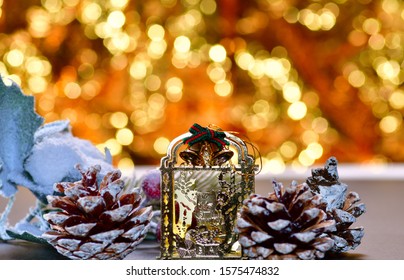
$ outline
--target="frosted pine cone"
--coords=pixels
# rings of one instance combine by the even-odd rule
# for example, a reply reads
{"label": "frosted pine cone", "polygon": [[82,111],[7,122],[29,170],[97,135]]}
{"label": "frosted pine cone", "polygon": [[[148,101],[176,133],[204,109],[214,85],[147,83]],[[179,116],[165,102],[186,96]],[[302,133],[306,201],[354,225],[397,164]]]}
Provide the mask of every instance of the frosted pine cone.
{"label": "frosted pine cone", "polygon": [[82,181],[57,183],[54,187],[56,191],[61,192],[65,196],[48,196],[47,198],[51,206],[62,211],[48,213],[43,216],[50,224],[52,230],[47,232],[42,235],[59,253],[71,259],[122,259],[134,250],[139,243],[143,240],[149,228],[152,215],[151,207],[140,208],[141,198],[137,193],[123,193],[124,182],[120,179],[121,173],[117,170],[108,173],[98,187],[97,176],[100,170],[100,166],[96,165],[85,171],[81,170],[80,166],[76,166],[82,175]]}
{"label": "frosted pine cone", "polygon": [[313,195],[306,183],[298,185],[294,181],[289,187],[285,187],[281,184],[273,181],[274,191],[266,198],[256,194],[251,195],[249,199],[246,199],[240,213],[240,217],[237,222],[237,229],[239,233],[239,242],[243,249],[243,254],[250,259],[320,259],[324,258],[326,252],[331,249],[334,243],[332,239],[324,233],[335,230],[335,220],[331,219],[327,219],[327,215],[325,211],[325,205],[319,195]]}
{"label": "frosted pine cone", "polygon": [[336,230],[328,234],[334,241],[334,245],[330,252],[338,253],[352,250],[359,246],[364,235],[364,227],[350,228],[351,225],[356,222],[356,219],[366,211],[365,203],[360,203],[359,195],[355,192],[350,192],[346,194],[348,188],[346,184],[340,182],[339,179],[337,167],[338,162],[336,158],[332,157],[327,160],[324,168],[319,168],[312,170],[312,176],[307,179],[307,184],[309,185],[313,192],[320,194],[324,197],[327,204],[326,209],[328,216],[336,220]]}
{"label": "frosted pine cone", "polygon": [[346,197],[343,207],[340,209],[337,208],[332,210],[331,215],[337,222],[336,227],[336,231],[329,233],[330,237],[334,240],[334,245],[331,251],[337,253],[353,250],[360,245],[362,237],[364,236],[364,228],[362,227],[350,228],[351,225],[356,222],[356,218],[365,212],[365,204],[359,203],[360,199],[358,194],[354,192],[350,192]]}

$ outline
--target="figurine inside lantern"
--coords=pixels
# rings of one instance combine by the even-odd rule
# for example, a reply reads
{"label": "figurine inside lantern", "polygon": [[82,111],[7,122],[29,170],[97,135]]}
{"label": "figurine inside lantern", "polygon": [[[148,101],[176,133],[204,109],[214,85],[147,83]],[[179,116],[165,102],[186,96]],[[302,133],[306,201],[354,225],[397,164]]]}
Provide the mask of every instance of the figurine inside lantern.
{"label": "figurine inside lantern", "polygon": [[254,157],[248,154],[248,148],[244,141],[231,133],[194,124],[187,133],[181,135],[173,140],[168,147],[167,156],[161,160],[161,259],[178,259],[241,258],[241,251],[238,245],[238,237],[234,230],[238,212],[244,199],[254,191],[255,171]]}

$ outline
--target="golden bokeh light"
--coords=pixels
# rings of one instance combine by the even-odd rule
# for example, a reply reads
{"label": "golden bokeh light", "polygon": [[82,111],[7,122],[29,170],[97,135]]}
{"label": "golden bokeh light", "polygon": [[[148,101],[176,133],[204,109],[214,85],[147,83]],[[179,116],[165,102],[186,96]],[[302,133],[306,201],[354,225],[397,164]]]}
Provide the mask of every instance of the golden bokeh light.
{"label": "golden bokeh light", "polygon": [[227,55],[226,51],[224,47],[220,45],[215,45],[211,47],[209,51],[209,57],[215,62],[224,62],[227,56]]}
{"label": "golden bokeh light", "polygon": [[169,146],[170,141],[168,138],[164,137],[160,137],[156,139],[153,145],[154,150],[159,154],[162,155],[166,154],[168,146]]}
{"label": "golden bokeh light", "polygon": [[189,38],[185,36],[180,36],[176,38],[174,42],[174,47],[177,52],[181,53],[185,53],[189,52],[191,46],[191,42]]}
{"label": "golden bokeh light", "polygon": [[117,142],[121,145],[125,145],[125,146],[129,145],[133,142],[134,136],[131,130],[127,128],[125,128],[117,130],[116,134],[116,138]]}
{"label": "golden bokeh light", "polygon": [[109,120],[112,126],[119,129],[122,128],[124,128],[128,123],[128,116],[123,112],[115,112],[110,115]]}
{"label": "golden bokeh light", "polygon": [[288,115],[291,119],[295,120],[299,120],[305,117],[305,116],[307,112],[307,108],[306,104],[300,101],[299,101],[292,103],[288,108]]}
{"label": "golden bokeh light", "polygon": [[16,82],[26,94],[35,96],[38,113],[44,116],[47,122],[60,119],[69,119],[74,133],[95,143],[102,150],[108,146],[117,165],[124,168],[133,168],[135,164],[156,164],[165,153],[170,140],[186,130],[195,122],[205,125],[215,124],[225,130],[237,131],[246,136],[260,151],[264,170],[276,174],[284,172],[288,164],[297,172],[334,154],[343,161],[404,161],[404,152],[392,152],[403,150],[404,137],[402,121],[404,114],[404,3],[398,0],[352,1],[305,0],[301,1],[278,1],[150,0],[142,1],[114,0],[28,0],[18,9],[0,0],[0,16],[2,27],[0,38],[0,71],[7,83]]}

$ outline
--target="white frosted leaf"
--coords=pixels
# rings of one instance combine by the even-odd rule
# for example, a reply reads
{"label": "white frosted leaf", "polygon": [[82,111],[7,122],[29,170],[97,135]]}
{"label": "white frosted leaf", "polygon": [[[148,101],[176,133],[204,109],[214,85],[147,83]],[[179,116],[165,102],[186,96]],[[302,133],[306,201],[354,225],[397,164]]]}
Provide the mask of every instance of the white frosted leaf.
{"label": "white frosted leaf", "polygon": [[124,230],[120,230],[116,229],[118,230],[113,230],[96,234],[89,237],[92,239],[92,240],[101,242],[110,243],[118,237],[124,232]]}
{"label": "white frosted leaf", "polygon": [[81,240],[74,239],[68,238],[57,239],[57,245],[58,245],[71,251],[76,250],[81,242]]}
{"label": "white frosted leaf", "polygon": [[61,121],[56,121],[49,123],[47,123],[42,126],[35,132],[34,137],[35,142],[39,142],[43,140],[44,138],[49,137],[57,133],[64,132],[69,132],[70,130],[70,122],[67,120],[59,120]]}
{"label": "white frosted leaf", "polygon": [[1,122],[0,129],[0,159],[2,166],[0,170],[0,179],[2,183],[0,193],[7,197],[12,196],[17,190],[17,184],[10,182],[8,176],[11,174],[22,174],[24,170],[23,165],[33,146],[34,142],[34,133],[43,124],[43,118],[34,112],[34,97],[30,96],[24,95],[20,88],[16,83],[9,81],[10,85],[6,85],[1,76],[0,79],[0,118]]}
{"label": "white frosted leaf", "polygon": [[13,231],[19,233],[17,234],[25,235],[29,235],[34,238],[36,237],[39,238],[44,232],[44,227],[37,224],[35,224],[26,220],[27,219],[23,219],[18,222],[17,222],[12,230]]}
{"label": "white frosted leaf", "polygon": [[285,228],[289,226],[290,225],[290,221],[289,220],[279,219],[272,222],[269,222],[267,223],[270,228],[277,231],[280,231]]}
{"label": "white frosted leaf", "polygon": [[282,254],[288,254],[292,252],[297,246],[296,244],[284,243],[274,243],[274,247],[276,251]]}
{"label": "white frosted leaf", "polygon": [[93,227],[96,226],[96,223],[84,223],[69,227],[65,227],[66,231],[71,234],[75,236],[86,236]]}
{"label": "white frosted leaf", "polygon": [[95,209],[104,205],[104,199],[100,196],[84,196],[86,197],[82,197],[77,200],[77,204],[87,213],[90,213],[94,212]]}
{"label": "white frosted leaf", "polygon": [[107,211],[106,211],[102,214],[105,215],[109,217],[111,221],[116,222],[120,222],[126,219],[133,208],[133,206],[129,204],[126,204],[116,209]]}
{"label": "white frosted leaf", "polygon": [[81,161],[80,155],[77,153],[72,145],[69,146],[67,142],[74,138],[70,135],[61,135],[58,137],[55,136],[46,138],[40,142],[36,143],[25,163],[25,168],[36,183],[47,187],[47,194],[53,194],[53,186],[55,182],[60,182],[68,177],[73,179],[67,181],[78,181],[80,178],[79,174],[74,172],[74,165]]}
{"label": "white frosted leaf", "polygon": [[78,163],[84,169],[97,164],[101,166],[101,171],[97,177],[100,182],[105,174],[113,169],[112,165],[106,162],[103,155],[90,141],[81,139],[73,136],[70,131],[63,131],[45,137],[40,141],[35,143],[24,165],[25,169],[31,176],[34,181],[39,185],[44,186],[46,191],[45,194],[53,194],[53,186],[55,182],[67,181],[72,182],[78,181],[82,179],[80,172],[75,167]]}

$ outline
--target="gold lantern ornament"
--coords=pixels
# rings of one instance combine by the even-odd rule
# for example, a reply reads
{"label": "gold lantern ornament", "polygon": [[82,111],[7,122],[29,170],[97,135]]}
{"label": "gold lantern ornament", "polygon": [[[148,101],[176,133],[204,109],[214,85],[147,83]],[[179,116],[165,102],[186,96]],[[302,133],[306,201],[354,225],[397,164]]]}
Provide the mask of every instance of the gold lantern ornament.
{"label": "gold lantern ornament", "polygon": [[194,124],[187,133],[180,135],[171,142],[168,148],[167,154],[161,161],[161,250],[160,259],[237,259],[243,257],[235,227],[236,220],[243,201],[254,191],[256,166],[254,157],[248,153],[247,143],[231,133],[210,127],[203,127],[198,124]]}

